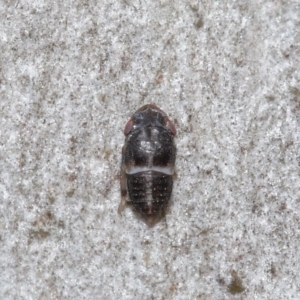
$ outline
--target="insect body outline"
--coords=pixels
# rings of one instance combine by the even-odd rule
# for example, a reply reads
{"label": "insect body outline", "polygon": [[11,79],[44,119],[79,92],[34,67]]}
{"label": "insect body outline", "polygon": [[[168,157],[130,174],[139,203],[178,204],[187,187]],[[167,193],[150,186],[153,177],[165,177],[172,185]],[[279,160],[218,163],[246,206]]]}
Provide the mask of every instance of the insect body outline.
{"label": "insect body outline", "polygon": [[168,207],[173,185],[173,180],[176,155],[176,148],[174,142],[174,137],[177,133],[174,125],[163,111],[153,104],[147,104],[135,112],[124,128],[124,133],[126,137],[122,152],[121,178],[120,182],[122,199],[118,210],[119,214],[123,211],[127,203],[131,203],[134,208],[149,226],[153,226],[157,222],[164,216]]}

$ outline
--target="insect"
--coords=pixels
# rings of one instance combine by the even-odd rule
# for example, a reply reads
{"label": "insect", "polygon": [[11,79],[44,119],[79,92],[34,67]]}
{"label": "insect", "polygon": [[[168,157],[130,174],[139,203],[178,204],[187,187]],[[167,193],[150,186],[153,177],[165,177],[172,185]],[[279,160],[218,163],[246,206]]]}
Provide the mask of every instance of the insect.
{"label": "insect", "polygon": [[[165,215],[171,195],[173,185],[173,181],[176,153],[176,148],[174,142],[174,137],[177,133],[174,125],[163,111],[153,104],[147,104],[136,111],[126,125],[124,129],[124,133],[126,137],[122,152],[121,178],[120,182],[122,199],[117,212],[121,213],[128,202],[133,206],[135,210],[149,226],[153,226]],[[127,200],[127,192],[130,196]]]}

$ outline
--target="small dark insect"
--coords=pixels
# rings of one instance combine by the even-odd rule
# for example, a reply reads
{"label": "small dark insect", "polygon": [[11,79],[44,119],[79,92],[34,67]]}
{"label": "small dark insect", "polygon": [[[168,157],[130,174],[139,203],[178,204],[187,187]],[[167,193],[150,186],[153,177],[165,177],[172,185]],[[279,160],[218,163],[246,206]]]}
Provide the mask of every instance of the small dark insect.
{"label": "small dark insect", "polygon": [[[152,226],[160,220],[166,213],[172,190],[176,152],[176,148],[174,144],[174,137],[177,133],[174,125],[162,110],[152,104],[148,104],[136,111],[126,125],[124,129],[124,133],[126,137],[125,144],[122,149],[121,184],[121,191],[122,199],[118,211],[120,214],[123,210],[127,202],[132,204],[134,208],[149,226]],[[128,190],[129,200],[126,199]]]}

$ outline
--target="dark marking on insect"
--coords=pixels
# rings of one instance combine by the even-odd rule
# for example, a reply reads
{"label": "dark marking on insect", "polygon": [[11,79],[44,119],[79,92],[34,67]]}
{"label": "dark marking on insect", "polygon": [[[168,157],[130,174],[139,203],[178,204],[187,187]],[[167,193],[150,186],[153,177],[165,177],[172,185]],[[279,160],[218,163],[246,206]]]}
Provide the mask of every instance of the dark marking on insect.
{"label": "dark marking on insect", "polygon": [[[127,202],[133,205],[135,210],[150,227],[156,224],[166,213],[171,195],[173,184],[174,169],[175,165],[176,149],[174,142],[174,137],[177,133],[174,125],[163,111],[153,104],[148,104],[136,111],[126,125],[124,129],[124,133],[126,137],[125,144],[122,149],[121,184],[121,191],[122,199],[118,211],[120,214],[123,210]],[[127,192],[129,195],[129,200],[127,197]]]}

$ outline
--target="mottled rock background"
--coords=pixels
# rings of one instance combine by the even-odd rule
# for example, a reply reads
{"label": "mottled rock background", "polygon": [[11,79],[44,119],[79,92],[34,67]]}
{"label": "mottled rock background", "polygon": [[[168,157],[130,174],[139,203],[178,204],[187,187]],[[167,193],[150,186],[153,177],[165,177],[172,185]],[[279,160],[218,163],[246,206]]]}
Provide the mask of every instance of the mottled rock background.
{"label": "mottled rock background", "polygon": [[[276,299],[298,299],[300,292],[300,256],[299,251],[300,229],[300,29],[300,1],[193,1],[168,0],[154,1],[81,1],[21,1],[1,1],[0,12],[0,237],[1,244],[0,268],[0,299]],[[177,179],[174,186],[173,204],[167,217],[151,229],[138,219],[129,207],[121,217],[117,213],[120,197],[118,179],[124,126],[133,112],[145,103],[155,103],[169,114],[177,126]]]}

